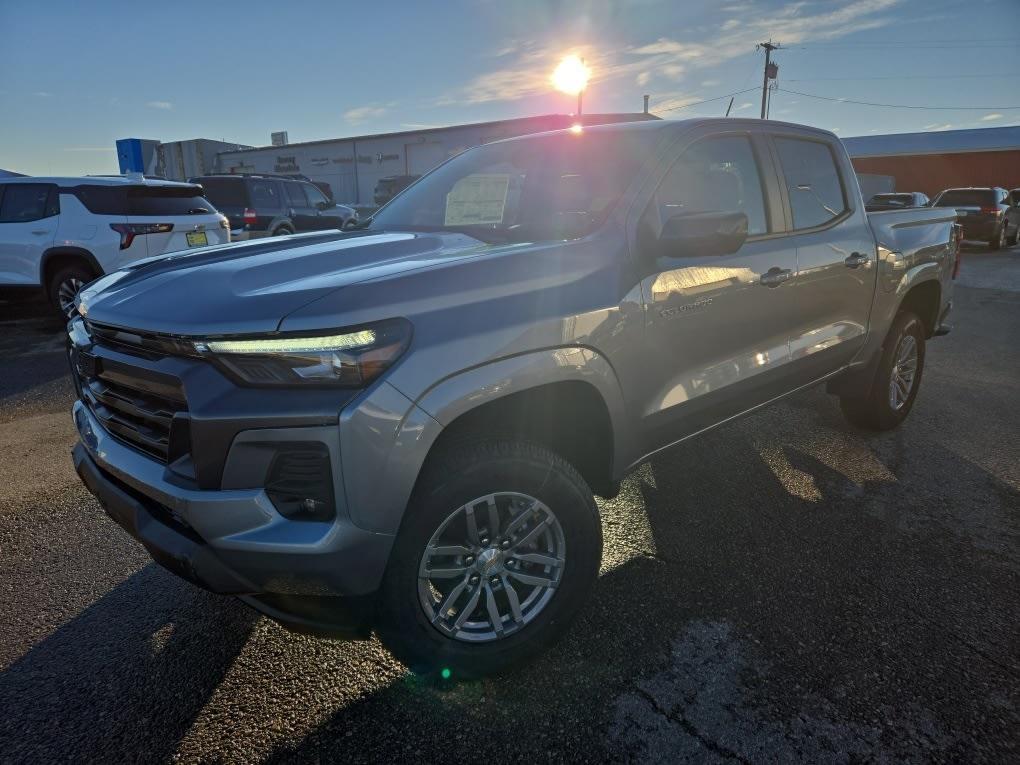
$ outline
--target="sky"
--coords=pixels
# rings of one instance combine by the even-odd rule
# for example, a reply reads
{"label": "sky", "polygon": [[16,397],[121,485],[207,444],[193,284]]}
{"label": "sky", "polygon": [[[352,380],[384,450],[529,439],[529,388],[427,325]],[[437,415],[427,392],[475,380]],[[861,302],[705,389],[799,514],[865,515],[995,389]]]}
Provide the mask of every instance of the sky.
{"label": "sky", "polygon": [[[584,112],[641,111],[643,94],[650,94],[652,112],[671,119],[724,114],[734,92],[733,116],[758,116],[764,55],[754,45],[769,39],[784,46],[774,56],[780,68],[770,116],[830,129],[843,136],[1020,124],[1020,0],[785,0],[754,2],[738,0],[381,0],[370,2],[178,0],[172,3],[58,0],[42,3],[0,0],[0,167],[39,176],[118,172],[114,144],[125,136],[169,141],[203,137],[260,146],[270,144],[270,132],[286,129],[292,142],[573,111],[575,100],[551,89],[550,74],[564,54],[582,55],[593,74],[584,98]],[[852,101],[915,107],[866,106]]]}

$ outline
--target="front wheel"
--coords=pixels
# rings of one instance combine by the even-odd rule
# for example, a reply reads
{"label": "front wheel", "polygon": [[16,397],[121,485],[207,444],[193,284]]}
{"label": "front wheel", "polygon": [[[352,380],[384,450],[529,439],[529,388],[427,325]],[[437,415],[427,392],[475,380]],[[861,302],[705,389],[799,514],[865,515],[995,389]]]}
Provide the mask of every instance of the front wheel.
{"label": "front wheel", "polygon": [[60,268],[52,277],[47,287],[47,291],[50,302],[59,313],[62,320],[67,321],[74,315],[75,309],[74,301],[78,293],[85,284],[93,280],[94,276],[90,268],[83,264],[72,264]]}
{"label": "front wheel", "polygon": [[603,537],[597,509],[588,486],[568,462],[538,444],[494,439],[461,447],[432,462],[415,492],[398,535],[382,587],[378,631],[383,642],[396,657],[418,673],[436,677],[472,678],[499,672],[533,657],[560,637],[583,606],[598,575]]}
{"label": "front wheel", "polygon": [[891,327],[884,345],[872,389],[864,396],[845,396],[840,399],[841,408],[845,416],[851,424],[868,430],[883,431],[895,428],[906,418],[915,400],[920,384],[924,366],[925,350],[925,333],[923,324],[916,315],[907,310],[898,314]]}

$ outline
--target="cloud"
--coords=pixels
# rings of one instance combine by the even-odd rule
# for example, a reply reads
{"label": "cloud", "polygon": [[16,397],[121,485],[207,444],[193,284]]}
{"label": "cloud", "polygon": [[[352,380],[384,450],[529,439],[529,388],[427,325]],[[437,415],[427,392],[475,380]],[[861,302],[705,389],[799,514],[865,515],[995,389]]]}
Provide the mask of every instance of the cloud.
{"label": "cloud", "polygon": [[741,111],[752,107],[754,104],[748,102],[744,102],[735,107],[734,111]]}
{"label": "cloud", "polygon": [[1002,119],[1004,115],[997,113],[990,113],[980,118],[980,121],[993,121],[997,120]]}
{"label": "cloud", "polygon": [[[434,101],[434,105],[471,104],[512,101],[550,93],[550,73],[562,56],[569,53],[583,57],[592,71],[592,86],[611,80],[624,80],[644,85],[659,75],[680,83],[693,70],[710,68],[750,53],[758,42],[771,37],[789,45],[808,41],[821,42],[884,26],[894,20],[887,12],[903,0],[850,0],[840,5],[819,5],[801,0],[791,0],[772,11],[750,16],[745,3],[731,3],[720,8],[725,17],[713,27],[693,29],[689,38],[662,37],[639,45],[611,47],[590,45],[564,50],[561,42],[544,44],[513,41],[497,50],[500,66],[475,76],[461,86],[443,94]],[[683,92],[661,94],[660,110],[665,103],[702,100]],[[705,80],[703,87],[719,85],[716,80]]]}
{"label": "cloud", "polygon": [[409,129],[432,129],[442,127],[442,125],[422,123],[401,123],[401,127]]}
{"label": "cloud", "polygon": [[162,110],[173,110],[173,103],[166,101],[150,101],[146,103],[146,106],[153,109]]}
{"label": "cloud", "polygon": [[701,87],[709,88],[718,86],[720,83],[720,81],[715,79],[709,79],[701,82]]}
{"label": "cloud", "polygon": [[950,123],[945,123],[941,124],[937,123],[931,123],[933,124],[925,125],[923,129],[926,131],[938,131],[952,129],[954,124]]}
{"label": "cloud", "polygon": [[348,123],[355,124],[383,116],[388,112],[388,105],[372,104],[364,106],[353,108],[343,113],[343,117]]}
{"label": "cloud", "polygon": [[52,93],[45,91],[35,91],[34,95],[41,98],[47,98],[51,97]]}
{"label": "cloud", "polygon": [[116,151],[115,147],[89,147],[64,147],[62,150],[66,152],[114,152]]}

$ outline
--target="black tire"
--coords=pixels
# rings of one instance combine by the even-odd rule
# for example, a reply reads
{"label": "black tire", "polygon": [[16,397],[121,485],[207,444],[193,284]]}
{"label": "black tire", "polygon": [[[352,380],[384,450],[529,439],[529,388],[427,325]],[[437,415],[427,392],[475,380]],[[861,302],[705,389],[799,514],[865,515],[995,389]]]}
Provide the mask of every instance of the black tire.
{"label": "black tire", "polygon": [[281,226],[274,230],[271,236],[281,236],[290,235],[294,233],[293,231],[285,226]]}
{"label": "black tire", "polygon": [[[908,311],[902,311],[896,317],[884,343],[872,388],[865,396],[844,396],[839,399],[843,414],[851,424],[866,430],[883,431],[894,429],[907,417],[917,396],[923,374],[925,353],[925,330],[922,322],[916,315]],[[916,370],[908,392],[900,407],[895,409],[890,399],[890,390],[896,365],[896,356],[906,336],[911,336],[916,344]]]}
{"label": "black tire", "polygon": [[85,263],[73,263],[58,268],[51,278],[46,289],[48,299],[61,318],[66,322],[74,312],[73,297],[81,287],[94,279],[95,275],[91,268]]}
{"label": "black tire", "polygon": [[1020,221],[1018,221],[1012,240],[1012,246],[1016,246],[1020,245]]}
{"label": "black tire", "polygon": [[1006,227],[1004,222],[993,237],[989,242],[990,248],[993,250],[999,250],[1007,245]]}
{"label": "black tire", "polygon": [[[434,678],[468,679],[498,673],[535,656],[560,638],[588,598],[599,571],[602,548],[602,531],[597,509],[590,488],[570,464],[541,445],[524,442],[496,439],[460,446],[431,461],[416,488],[395,543],[380,594],[377,631],[384,645],[401,661],[417,673]],[[419,598],[418,573],[427,544],[439,527],[457,508],[494,492],[518,492],[533,497],[552,509],[563,531],[565,553],[562,574],[551,597],[533,619],[512,633],[489,642],[469,642],[447,635],[431,623]]]}

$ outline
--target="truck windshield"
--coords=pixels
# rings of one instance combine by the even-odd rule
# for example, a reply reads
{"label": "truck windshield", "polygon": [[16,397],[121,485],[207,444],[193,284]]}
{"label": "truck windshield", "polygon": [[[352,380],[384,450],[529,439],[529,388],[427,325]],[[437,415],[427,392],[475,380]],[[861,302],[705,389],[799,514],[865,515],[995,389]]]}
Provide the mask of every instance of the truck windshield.
{"label": "truck windshield", "polygon": [[629,134],[615,132],[601,133],[568,132],[482,146],[463,153],[436,169],[376,213],[369,227],[374,229],[461,232],[490,243],[540,241],[581,238],[602,223],[635,177],[652,144],[653,134],[643,130]]}

